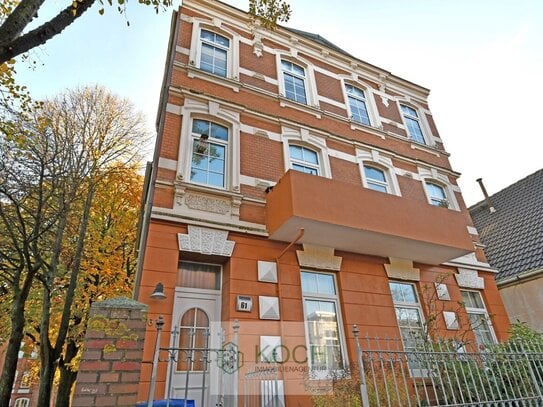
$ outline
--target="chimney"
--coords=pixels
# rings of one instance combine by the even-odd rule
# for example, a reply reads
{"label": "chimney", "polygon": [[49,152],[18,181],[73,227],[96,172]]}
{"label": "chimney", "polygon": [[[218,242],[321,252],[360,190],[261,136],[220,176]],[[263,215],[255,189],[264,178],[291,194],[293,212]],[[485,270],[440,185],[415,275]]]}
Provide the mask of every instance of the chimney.
{"label": "chimney", "polygon": [[489,208],[490,213],[492,213],[496,212],[496,209],[493,207],[486,189],[483,183],[482,178],[478,178],[476,181],[478,182],[481,189],[485,198],[485,201],[487,205]]}

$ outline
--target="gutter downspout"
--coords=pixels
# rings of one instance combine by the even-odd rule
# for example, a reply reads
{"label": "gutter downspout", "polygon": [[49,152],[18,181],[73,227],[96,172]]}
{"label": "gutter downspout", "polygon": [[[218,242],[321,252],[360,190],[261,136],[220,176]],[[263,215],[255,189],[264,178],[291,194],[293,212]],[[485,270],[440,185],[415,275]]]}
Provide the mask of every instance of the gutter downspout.
{"label": "gutter downspout", "polygon": [[143,200],[142,205],[145,211],[143,215],[138,245],[138,260],[135,280],[134,285],[133,298],[137,301],[139,294],[140,282],[141,282],[145,252],[151,214],[153,206],[154,192],[157,175],[157,171],[164,126],[165,117],[168,95],[168,90],[171,80],[175,55],[175,44],[177,40],[179,29],[178,16],[178,12],[174,10],[172,16],[170,32],[175,34],[170,36],[167,58],[165,66],[165,73],[160,96],[156,122],[155,122],[157,134],[152,164],[148,163],[144,183]]}

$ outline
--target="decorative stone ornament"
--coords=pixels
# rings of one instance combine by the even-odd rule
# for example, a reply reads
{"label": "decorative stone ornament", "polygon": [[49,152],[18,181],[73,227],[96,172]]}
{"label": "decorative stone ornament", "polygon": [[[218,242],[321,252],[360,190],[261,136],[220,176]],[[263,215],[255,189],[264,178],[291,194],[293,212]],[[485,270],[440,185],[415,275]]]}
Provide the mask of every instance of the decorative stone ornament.
{"label": "decorative stone ornament", "polygon": [[278,297],[259,296],[259,315],[260,319],[280,320],[279,301]]}
{"label": "decorative stone ornament", "polygon": [[459,325],[456,313],[452,311],[443,311],[444,321],[445,319],[446,328],[449,330],[457,330],[459,329]]}
{"label": "decorative stone ornament", "polygon": [[450,296],[447,285],[443,283],[437,283],[436,281],[435,286],[438,299],[443,300],[450,300]]}
{"label": "decorative stone ornament", "polygon": [[484,289],[484,279],[478,275],[478,271],[469,269],[458,268],[459,273],[455,275],[457,282],[459,287],[466,288],[480,289]]}
{"label": "decorative stone ornament", "polygon": [[408,280],[413,281],[420,281],[420,270],[416,268],[413,268],[413,262],[410,260],[389,257],[389,264],[384,264],[385,269],[388,277],[392,279]]}
{"label": "decorative stone ornament", "polygon": [[342,258],[334,255],[334,248],[307,244],[303,244],[303,251],[300,250],[296,251],[298,260],[300,266],[328,270],[340,271]]}
{"label": "decorative stone ornament", "polygon": [[278,283],[277,270],[277,264],[274,262],[258,261],[258,281],[265,282]]}
{"label": "decorative stone ornament", "polygon": [[282,351],[281,336],[260,336],[260,361],[265,363],[282,362]]}
{"label": "decorative stone ornament", "polygon": [[198,226],[188,225],[188,234],[178,234],[178,238],[179,250],[204,254],[224,256],[231,257],[236,242],[227,240],[228,231],[218,230]]}

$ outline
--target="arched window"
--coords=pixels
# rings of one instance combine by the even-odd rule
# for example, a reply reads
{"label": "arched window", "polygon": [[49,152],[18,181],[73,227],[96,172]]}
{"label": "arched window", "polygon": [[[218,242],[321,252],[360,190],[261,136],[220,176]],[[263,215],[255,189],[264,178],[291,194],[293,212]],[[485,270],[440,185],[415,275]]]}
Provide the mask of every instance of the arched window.
{"label": "arched window", "polygon": [[386,173],[385,171],[374,166],[364,165],[364,174],[366,182],[368,188],[378,191],[388,193],[390,192],[390,188]]}
{"label": "arched window", "polygon": [[413,140],[417,142],[422,144],[426,144],[426,143],[422,129],[421,122],[418,112],[414,108],[404,105],[400,105],[402,114],[407,130],[409,137]]}
{"label": "arched window", "polygon": [[209,346],[209,318],[206,312],[199,308],[195,307],[188,310],[181,316],[179,331],[179,346],[180,349],[177,367],[177,371],[203,371],[207,370],[204,364],[204,356],[209,354],[206,350]]}
{"label": "arched window", "polygon": [[320,171],[318,153],[315,151],[305,147],[297,145],[289,145],[289,152],[290,158],[291,168],[298,171],[307,173],[315,175],[319,175]]}
{"label": "arched window", "polygon": [[346,83],[345,87],[349,104],[350,111],[352,120],[367,125],[371,125],[370,119],[367,106],[366,96],[364,91]]}
{"label": "arched window", "polygon": [[230,40],[223,36],[208,30],[202,29],[200,35],[200,47],[201,45],[199,67],[204,71],[224,77],[227,77],[227,72],[230,44]]}
{"label": "arched window", "polygon": [[306,73],[303,67],[286,60],[281,60],[281,66],[283,77],[285,97],[292,100],[300,103],[307,104],[306,83]]}
{"label": "arched window", "polygon": [[425,182],[426,190],[431,204],[437,206],[445,207],[449,208],[449,203],[444,188],[441,186],[431,182]]}
{"label": "arched window", "polygon": [[14,402],[13,406],[16,407],[29,407],[30,403],[30,399],[28,398],[19,398]]}
{"label": "arched window", "polygon": [[228,128],[207,120],[198,119],[194,119],[192,126],[192,157],[190,175],[191,182],[197,183],[214,187],[226,188],[226,170],[227,150],[229,138]]}

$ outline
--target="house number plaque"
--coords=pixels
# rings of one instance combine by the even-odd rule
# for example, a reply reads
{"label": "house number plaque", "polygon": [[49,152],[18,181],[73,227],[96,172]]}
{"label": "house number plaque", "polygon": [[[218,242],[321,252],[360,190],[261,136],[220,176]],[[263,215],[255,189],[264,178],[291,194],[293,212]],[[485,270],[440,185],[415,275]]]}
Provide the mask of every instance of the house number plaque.
{"label": "house number plaque", "polygon": [[245,312],[251,312],[252,308],[252,297],[248,296],[243,296],[239,295],[237,296],[236,311]]}

